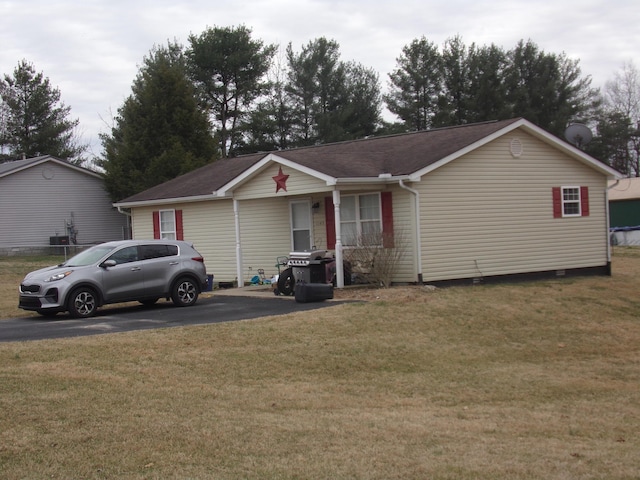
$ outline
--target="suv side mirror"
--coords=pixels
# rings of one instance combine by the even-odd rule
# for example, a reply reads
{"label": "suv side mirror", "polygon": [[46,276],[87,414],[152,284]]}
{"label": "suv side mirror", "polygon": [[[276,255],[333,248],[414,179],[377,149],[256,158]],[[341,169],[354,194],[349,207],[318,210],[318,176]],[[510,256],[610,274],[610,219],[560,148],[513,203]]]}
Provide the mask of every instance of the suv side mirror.
{"label": "suv side mirror", "polygon": [[107,260],[100,265],[102,268],[106,268],[113,267],[117,265],[117,262],[114,260],[110,259],[108,260]]}

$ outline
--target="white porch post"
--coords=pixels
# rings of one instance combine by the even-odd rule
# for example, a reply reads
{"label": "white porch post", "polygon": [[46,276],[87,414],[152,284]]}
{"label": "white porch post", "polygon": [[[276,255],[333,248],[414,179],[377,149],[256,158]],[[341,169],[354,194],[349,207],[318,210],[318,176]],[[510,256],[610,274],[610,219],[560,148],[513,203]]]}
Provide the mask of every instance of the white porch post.
{"label": "white porch post", "polygon": [[233,202],[234,216],[235,226],[236,248],[236,266],[237,274],[236,272],[238,287],[240,288],[244,288],[244,282],[242,270],[242,250],[240,232],[239,202],[234,197]]}
{"label": "white porch post", "polygon": [[340,200],[340,191],[336,190],[332,192],[333,195],[335,232],[336,240],[335,246],[336,268],[336,284],[337,288],[344,288],[344,280],[343,257],[341,234]]}

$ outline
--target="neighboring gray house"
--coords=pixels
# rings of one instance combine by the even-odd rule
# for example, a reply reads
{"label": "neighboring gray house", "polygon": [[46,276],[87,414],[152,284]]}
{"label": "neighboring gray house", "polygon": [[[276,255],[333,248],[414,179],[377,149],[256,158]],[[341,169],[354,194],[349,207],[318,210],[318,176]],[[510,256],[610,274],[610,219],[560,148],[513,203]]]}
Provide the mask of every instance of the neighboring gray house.
{"label": "neighboring gray house", "polygon": [[0,164],[0,248],[42,246],[58,241],[62,244],[68,239],[69,243],[91,244],[112,240],[118,240],[126,237],[128,220],[113,207],[104,186],[103,178],[100,174],[71,164],[63,160],[50,156],[40,156]]}

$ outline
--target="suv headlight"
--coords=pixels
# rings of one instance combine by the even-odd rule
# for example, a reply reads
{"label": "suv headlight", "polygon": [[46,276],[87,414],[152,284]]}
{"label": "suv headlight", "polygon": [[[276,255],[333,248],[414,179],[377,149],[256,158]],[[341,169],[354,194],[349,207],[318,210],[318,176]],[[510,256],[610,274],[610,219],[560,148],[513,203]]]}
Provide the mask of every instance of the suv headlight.
{"label": "suv headlight", "polygon": [[45,280],[47,282],[52,282],[60,280],[66,277],[72,273],[74,271],[68,271],[62,272],[54,275]]}

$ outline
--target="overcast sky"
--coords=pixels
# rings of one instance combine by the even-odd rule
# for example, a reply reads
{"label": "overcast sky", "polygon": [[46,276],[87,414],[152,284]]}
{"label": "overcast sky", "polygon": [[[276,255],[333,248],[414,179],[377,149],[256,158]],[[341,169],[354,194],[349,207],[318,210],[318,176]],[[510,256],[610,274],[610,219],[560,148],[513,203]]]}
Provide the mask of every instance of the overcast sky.
{"label": "overcast sky", "polygon": [[200,34],[208,27],[245,25],[253,30],[253,38],[285,47],[291,41],[296,52],[311,40],[322,36],[339,42],[342,60],[358,62],[377,71],[384,89],[403,47],[423,35],[441,48],[446,39],[459,34],[466,46],[495,44],[509,50],[521,39],[530,39],[547,53],[565,53],[568,57],[580,60],[581,73],[592,77],[594,87],[602,87],[625,63],[632,62],[640,69],[640,0],[443,0],[170,0],[0,0],[0,75],[11,74],[23,58],[31,63],[60,90],[63,103],[71,108],[71,117],[79,120],[82,143],[91,144],[91,154],[101,154],[98,133],[108,133],[111,118],[129,94],[139,66],[154,45],[164,45],[171,39],[186,45],[189,34]]}

